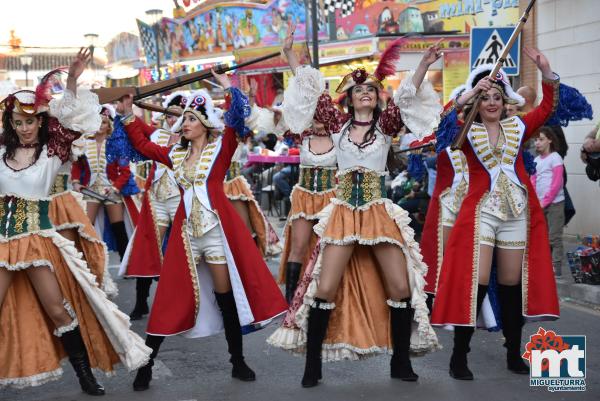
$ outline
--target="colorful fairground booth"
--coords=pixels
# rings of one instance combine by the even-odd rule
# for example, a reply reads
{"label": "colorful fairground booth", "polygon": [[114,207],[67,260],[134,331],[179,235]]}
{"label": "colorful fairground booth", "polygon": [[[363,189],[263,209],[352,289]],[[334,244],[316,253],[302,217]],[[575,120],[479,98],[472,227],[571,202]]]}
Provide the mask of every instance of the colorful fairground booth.
{"label": "colorful fairground booth", "polygon": [[[399,73],[396,78],[387,80],[386,85],[390,91],[398,86],[404,74],[416,67],[425,48],[441,39],[445,57],[430,68],[428,77],[446,101],[452,89],[466,80],[470,67],[470,32],[473,27],[498,27],[515,26],[520,16],[518,0],[446,0],[416,1],[334,0],[326,2],[336,11],[328,12],[322,0],[318,0],[317,16],[319,65],[325,76],[329,89],[333,91],[342,77],[350,70],[362,65],[373,67],[377,64],[379,55],[389,41],[401,36],[406,37],[398,67]],[[303,0],[260,0],[236,2],[185,0],[174,12],[175,18],[163,18],[159,23],[158,38],[163,79],[177,74],[192,72],[220,63],[237,64],[280,49],[289,22],[296,24],[296,48],[303,62],[310,63],[312,54],[310,9]],[[243,87],[252,78],[259,82],[258,102],[271,105],[285,85],[290,73],[282,56],[238,70]],[[157,78],[154,29],[139,20],[140,37],[146,54],[148,72],[140,74],[152,80]]]}

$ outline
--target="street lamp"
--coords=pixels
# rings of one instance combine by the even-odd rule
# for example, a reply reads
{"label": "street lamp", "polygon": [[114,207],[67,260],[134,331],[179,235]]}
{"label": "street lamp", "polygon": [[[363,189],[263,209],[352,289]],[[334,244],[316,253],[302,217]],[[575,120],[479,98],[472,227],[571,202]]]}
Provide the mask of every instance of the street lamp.
{"label": "street lamp", "polygon": [[28,87],[28,73],[32,63],[32,57],[27,55],[22,55],[24,56],[20,56],[20,62],[22,67],[25,72],[25,87]]}
{"label": "street lamp", "polygon": [[163,12],[161,9],[151,9],[146,11],[146,14],[149,18],[154,31],[155,37],[155,47],[156,57],[157,75],[159,81],[161,78],[160,64],[159,43],[159,22],[161,21]]}
{"label": "street lamp", "polygon": [[86,40],[90,51],[91,61],[91,67],[93,71],[95,69],[94,60],[94,52],[99,35],[95,33],[88,33],[83,35]]}

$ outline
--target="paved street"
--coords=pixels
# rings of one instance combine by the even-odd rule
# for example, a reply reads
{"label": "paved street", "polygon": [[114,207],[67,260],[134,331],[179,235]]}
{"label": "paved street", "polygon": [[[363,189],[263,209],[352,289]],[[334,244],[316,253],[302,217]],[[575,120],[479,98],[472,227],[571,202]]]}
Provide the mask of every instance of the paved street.
{"label": "paved street", "polygon": [[[598,345],[600,336],[600,312],[568,303],[562,303],[562,319],[556,322],[542,323],[543,328],[556,330],[560,334],[587,334],[587,391],[583,393],[550,393],[544,388],[530,388],[528,376],[514,375],[505,369],[502,334],[479,331],[473,338],[470,366],[476,376],[473,382],[456,381],[448,376],[448,366],[452,337],[446,330],[437,330],[445,349],[421,358],[413,358],[413,368],[420,376],[418,383],[407,383],[389,379],[389,358],[384,356],[357,362],[341,362],[324,365],[322,385],[311,389],[303,389],[300,385],[304,360],[268,346],[264,340],[276,329],[276,324],[244,337],[247,363],[257,372],[257,382],[244,383],[231,379],[225,340],[223,335],[193,340],[173,337],[166,340],[159,355],[151,388],[145,392],[133,392],[131,386],[134,375],[120,368],[116,377],[108,378],[98,375],[107,390],[104,400],[144,401],[239,400],[248,401],[279,400],[316,400],[320,401],[355,400],[469,400],[598,400],[600,396],[600,353]],[[64,401],[93,399],[81,392],[71,367],[67,365],[62,380],[39,387],[20,391],[6,390],[0,392],[0,400],[21,401]],[[116,301],[123,311],[129,312],[133,307],[135,283],[131,280],[119,280],[120,295]],[[146,320],[134,322],[133,329],[143,334]],[[530,324],[524,329],[528,336],[538,330],[538,325]],[[268,262],[273,272],[277,270],[278,258]]]}

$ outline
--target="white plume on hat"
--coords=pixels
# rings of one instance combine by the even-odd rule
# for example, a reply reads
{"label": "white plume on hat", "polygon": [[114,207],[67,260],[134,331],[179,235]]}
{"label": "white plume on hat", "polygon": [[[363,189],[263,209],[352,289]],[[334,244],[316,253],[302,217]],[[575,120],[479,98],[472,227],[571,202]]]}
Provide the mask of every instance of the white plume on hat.
{"label": "white plume on hat", "polygon": [[[503,85],[505,94],[508,99],[512,101],[509,102],[521,106],[525,104],[525,99],[520,95],[514,91],[506,74],[503,69],[500,69],[497,74],[495,78],[496,81],[501,81]],[[470,90],[474,88],[474,81],[477,76],[487,71],[488,75],[494,68],[494,64],[482,64],[474,69],[470,74],[466,82],[466,90]]]}
{"label": "white plume on hat", "polygon": [[454,100],[461,96],[462,94],[466,89],[466,84],[465,86],[464,84],[457,87],[450,93],[449,100]]}
{"label": "white plume on hat", "polygon": [[168,108],[171,101],[178,96],[183,96],[181,97],[185,99],[188,95],[188,92],[184,91],[175,91],[170,94],[163,99],[162,106],[164,108]]}
{"label": "white plume on hat", "polygon": [[114,106],[111,104],[107,103],[102,105],[102,108],[104,108],[108,111],[111,118],[112,119],[114,119],[116,115],[116,110]]}
{"label": "white plume on hat", "polygon": [[192,107],[196,98],[203,97],[203,105],[206,112],[207,120],[202,115],[200,118],[203,124],[208,128],[220,130],[224,129],[225,127],[223,120],[223,112],[214,106],[214,103],[209,93],[206,89],[201,89],[191,92],[186,98],[186,105],[181,115],[171,129],[173,133],[180,131],[183,120],[183,117],[186,112],[197,111]]}

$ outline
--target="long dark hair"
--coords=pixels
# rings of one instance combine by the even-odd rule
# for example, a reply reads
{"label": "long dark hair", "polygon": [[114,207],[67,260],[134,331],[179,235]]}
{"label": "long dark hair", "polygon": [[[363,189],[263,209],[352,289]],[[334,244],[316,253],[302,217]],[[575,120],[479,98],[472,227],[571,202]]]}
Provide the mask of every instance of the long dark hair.
{"label": "long dark hair", "polygon": [[[20,145],[18,136],[12,124],[12,112],[5,112],[2,117],[2,122],[4,130],[2,134],[1,143],[5,148],[4,160],[9,160],[14,158],[16,150]],[[41,126],[38,131],[38,141],[34,155],[34,163],[38,160],[43,150],[43,146],[47,144],[49,139],[48,125],[49,121],[49,115],[45,112],[35,115],[34,117],[41,120]]]}
{"label": "long dark hair", "polygon": [[[181,134],[180,141],[180,142],[183,148],[187,150],[188,147],[191,141],[187,139],[182,135]],[[208,116],[206,110],[204,106],[199,106],[195,108],[195,110],[200,112],[204,118],[208,120]],[[206,133],[209,138],[211,134],[210,132],[210,128],[206,127],[202,121],[200,121],[202,125],[206,128]],[[183,119],[183,114],[182,117]]]}
{"label": "long dark hair", "polygon": [[544,135],[550,142],[550,151],[552,152],[556,152],[560,154],[559,150],[560,146],[560,142],[556,134],[552,128],[548,126],[544,126],[540,128],[538,135],[540,134],[544,134]]}
{"label": "long dark hair", "polygon": [[[376,91],[377,97],[377,103],[375,108],[373,111],[373,119],[371,125],[364,135],[360,144],[359,145],[367,144],[372,140],[375,135],[376,126],[382,111],[379,105],[379,92],[378,88],[374,87]],[[352,105],[352,87],[346,91],[346,97],[348,113],[350,116],[352,122],[354,121],[354,117],[355,113],[354,109]],[[341,149],[341,142],[337,145],[339,145]],[[341,135],[339,140],[341,141]],[[347,129],[349,129],[349,125]]]}

